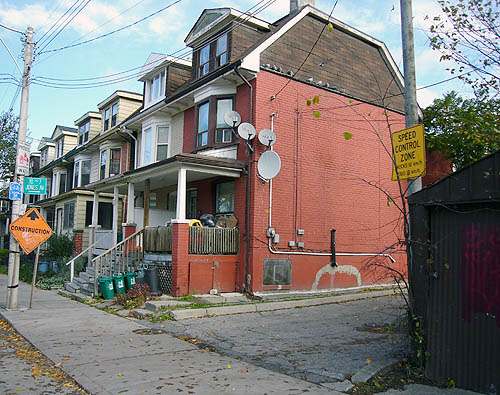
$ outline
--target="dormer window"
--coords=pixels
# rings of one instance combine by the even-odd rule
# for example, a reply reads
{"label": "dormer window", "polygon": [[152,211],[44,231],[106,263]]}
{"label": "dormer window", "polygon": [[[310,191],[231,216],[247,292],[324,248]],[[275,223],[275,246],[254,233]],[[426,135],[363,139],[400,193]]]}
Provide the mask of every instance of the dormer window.
{"label": "dormer window", "polygon": [[210,51],[210,44],[207,45],[201,49],[200,54],[200,60],[199,75],[200,77],[208,73],[209,71]]}
{"label": "dormer window", "polygon": [[78,144],[81,145],[87,142],[89,138],[90,122],[91,121],[87,121],[87,122],[79,127],[78,136]]}
{"label": "dormer window", "polygon": [[198,77],[202,77],[214,69],[218,68],[228,63],[229,58],[228,53],[228,34],[226,33],[209,43],[202,47],[199,51]]}
{"label": "dormer window", "polygon": [[57,143],[57,158],[59,158],[63,156],[64,148],[64,140],[62,137]]}
{"label": "dormer window", "polygon": [[113,105],[109,107],[104,110],[104,116],[103,131],[105,131],[113,127],[117,124],[118,108],[118,103],[114,103]]}
{"label": "dormer window", "polygon": [[165,71],[162,71],[154,76],[154,77],[148,80],[146,88],[147,90],[146,95],[148,104],[155,102],[159,99],[165,96],[165,83],[166,75]]}
{"label": "dormer window", "polygon": [[218,38],[217,42],[216,51],[216,67],[219,67],[227,63],[227,34],[224,34],[224,35],[219,38]]}

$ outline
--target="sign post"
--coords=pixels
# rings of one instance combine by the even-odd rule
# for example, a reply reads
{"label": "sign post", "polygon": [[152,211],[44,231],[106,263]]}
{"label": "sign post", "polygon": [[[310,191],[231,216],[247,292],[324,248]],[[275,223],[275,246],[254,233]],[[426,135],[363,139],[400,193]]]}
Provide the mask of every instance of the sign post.
{"label": "sign post", "polygon": [[393,159],[392,181],[422,177],[425,175],[426,168],[425,145],[424,126],[422,124],[392,133]]}

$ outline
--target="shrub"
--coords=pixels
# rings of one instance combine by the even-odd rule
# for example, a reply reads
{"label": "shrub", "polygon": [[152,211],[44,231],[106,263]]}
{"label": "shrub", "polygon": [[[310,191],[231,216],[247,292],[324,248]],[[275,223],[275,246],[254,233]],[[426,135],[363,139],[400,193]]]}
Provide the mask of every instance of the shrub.
{"label": "shrub", "polygon": [[149,286],[146,284],[139,284],[135,283],[132,289],[128,290],[126,294],[121,294],[117,295],[117,302],[123,306],[128,309],[132,309],[143,305],[151,296],[151,294],[149,290]]}
{"label": "shrub", "polygon": [[47,243],[46,248],[43,253],[44,259],[58,260],[59,259],[70,257],[73,255],[73,239],[66,235],[53,235],[48,239]]}

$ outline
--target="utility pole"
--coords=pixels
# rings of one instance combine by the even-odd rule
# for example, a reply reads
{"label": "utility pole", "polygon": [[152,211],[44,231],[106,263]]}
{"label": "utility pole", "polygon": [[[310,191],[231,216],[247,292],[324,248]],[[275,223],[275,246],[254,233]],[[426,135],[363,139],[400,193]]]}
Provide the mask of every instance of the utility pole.
{"label": "utility pole", "polygon": [[[28,27],[25,34],[24,51],[24,71],[22,81],[22,87],[17,148],[14,180],[23,183],[24,177],[19,174],[19,160],[20,146],[26,143],[29,96],[30,77],[33,58],[34,44],[33,40],[34,30],[32,27]],[[19,245],[11,234],[9,249],[8,281],[7,288],[7,309],[16,310],[18,307],[19,271],[20,259],[20,252]],[[19,217],[21,201],[15,200],[12,203],[12,207],[11,224]]]}
{"label": "utility pole", "polygon": [[[419,121],[418,112],[418,106],[416,94],[415,60],[414,51],[413,16],[412,15],[412,4],[411,0],[400,0],[402,33],[405,91],[405,102],[406,124],[407,128],[417,125]],[[408,180],[408,196],[422,189],[422,177]]]}

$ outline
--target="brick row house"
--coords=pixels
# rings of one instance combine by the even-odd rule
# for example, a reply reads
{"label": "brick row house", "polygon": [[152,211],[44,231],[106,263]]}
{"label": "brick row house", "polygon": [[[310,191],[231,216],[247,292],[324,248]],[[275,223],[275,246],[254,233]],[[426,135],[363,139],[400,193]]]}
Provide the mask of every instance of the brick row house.
{"label": "brick row house", "polygon": [[[231,291],[314,290],[361,286],[391,280],[367,268],[367,262],[376,258],[398,268],[405,267],[404,254],[385,255],[385,249],[401,239],[400,214],[382,190],[395,197],[399,195],[397,183],[391,181],[390,131],[404,128],[403,79],[385,44],[319,11],[310,2],[291,2],[290,14],[272,24],[229,8],[205,9],[184,41],[192,50],[191,61],[154,53],[146,60],[139,79],[144,86],[142,95],[118,91],[98,105],[99,113],[88,112],[76,121],[74,130],[55,129],[53,136],[40,144],[41,167],[36,174],[52,179],[52,195],[38,202],[49,218],[52,214],[58,234],[70,228],[80,235],[83,248],[89,244],[89,225],[108,235],[113,244],[148,227],[171,224],[172,295],[211,291]],[[190,254],[190,220],[206,214],[237,221],[240,236],[238,253],[226,255]],[[223,116],[234,110],[258,131],[272,130],[277,140],[273,146],[262,145],[256,138],[247,142],[226,124]],[[280,156],[280,171],[271,181],[262,176],[259,158],[270,149]],[[44,150],[57,152],[53,161],[44,162]],[[332,266],[332,242],[335,241],[336,257]],[[67,175],[65,193],[61,189],[63,174]],[[58,141],[66,139],[59,156]]]}

